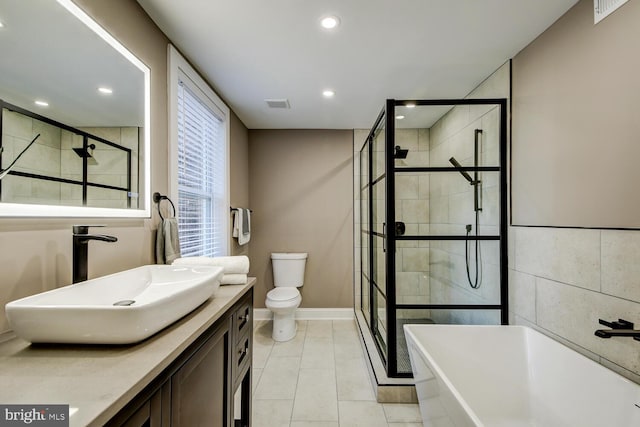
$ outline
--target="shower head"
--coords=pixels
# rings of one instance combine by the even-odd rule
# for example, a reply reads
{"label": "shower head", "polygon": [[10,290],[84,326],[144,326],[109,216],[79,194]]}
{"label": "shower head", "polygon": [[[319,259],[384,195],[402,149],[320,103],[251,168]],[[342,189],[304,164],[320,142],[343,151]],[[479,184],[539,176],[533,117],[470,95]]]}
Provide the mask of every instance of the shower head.
{"label": "shower head", "polygon": [[459,171],[464,177],[467,180],[472,184],[475,182],[472,178],[466,171],[462,170],[462,165],[453,157],[452,156],[449,160],[452,165],[456,168],[460,170]]}
{"label": "shower head", "polygon": [[395,148],[394,158],[397,159],[406,159],[408,154],[409,149],[403,149],[398,145],[396,145]]}
{"label": "shower head", "polygon": [[93,153],[96,147],[95,144],[90,144],[91,145],[88,145],[86,151],[84,148],[80,147],[73,148],[73,150],[79,157],[83,158],[87,158],[87,163],[91,165],[96,165],[98,164],[94,157],[93,158]]}
{"label": "shower head", "polygon": [[96,147],[95,144],[89,144],[85,152],[84,148],[80,147],[73,148],[73,150],[79,157],[84,158],[93,158],[92,154]]}

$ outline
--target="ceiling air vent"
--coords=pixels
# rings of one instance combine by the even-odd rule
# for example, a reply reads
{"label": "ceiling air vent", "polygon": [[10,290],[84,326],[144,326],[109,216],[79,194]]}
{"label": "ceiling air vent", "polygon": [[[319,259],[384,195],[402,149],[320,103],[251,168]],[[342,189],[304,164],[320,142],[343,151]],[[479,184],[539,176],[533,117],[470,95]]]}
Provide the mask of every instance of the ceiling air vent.
{"label": "ceiling air vent", "polygon": [[267,104],[269,108],[275,108],[286,109],[290,108],[290,107],[288,99],[264,99]]}
{"label": "ceiling air vent", "polygon": [[596,24],[613,12],[629,0],[594,0],[594,24]]}

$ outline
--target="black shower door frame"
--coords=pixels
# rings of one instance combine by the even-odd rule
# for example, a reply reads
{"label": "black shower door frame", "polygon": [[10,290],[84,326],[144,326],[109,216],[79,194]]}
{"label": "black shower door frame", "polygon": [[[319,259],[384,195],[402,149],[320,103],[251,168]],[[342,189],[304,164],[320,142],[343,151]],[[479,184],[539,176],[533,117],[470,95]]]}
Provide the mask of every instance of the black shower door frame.
{"label": "black shower door frame", "polygon": [[[374,255],[372,214],[373,204],[372,166],[373,158],[373,134],[384,119],[385,145],[384,161],[385,165],[385,221],[387,225],[382,235],[375,234],[384,239],[385,255],[386,331],[386,352],[381,348],[378,338],[374,339],[379,352],[386,365],[387,375],[391,377],[412,377],[410,373],[398,372],[397,345],[397,310],[404,309],[476,310],[500,310],[500,321],[502,325],[508,324],[508,280],[507,235],[508,228],[507,203],[507,100],[503,98],[487,99],[387,100],[384,108],[378,117],[362,149],[368,149],[368,199],[369,205],[368,218],[368,242],[369,256],[368,271],[362,273],[368,275],[369,283],[369,326],[374,336],[378,333],[376,316],[377,306],[374,300],[376,293],[372,282],[374,265],[372,261]],[[396,236],[394,227],[387,224],[396,224],[395,199],[395,174],[406,172],[453,172],[451,171],[480,172],[499,172],[500,193],[499,212],[500,222],[498,235],[478,235],[474,236],[450,235],[425,236],[425,235]],[[403,240],[436,240],[465,241],[488,240],[499,241],[500,273],[500,304],[396,304],[396,243]],[[395,149],[395,107],[410,104],[421,106],[493,105],[500,106],[499,141],[499,166],[439,167],[396,167],[393,154]]]}

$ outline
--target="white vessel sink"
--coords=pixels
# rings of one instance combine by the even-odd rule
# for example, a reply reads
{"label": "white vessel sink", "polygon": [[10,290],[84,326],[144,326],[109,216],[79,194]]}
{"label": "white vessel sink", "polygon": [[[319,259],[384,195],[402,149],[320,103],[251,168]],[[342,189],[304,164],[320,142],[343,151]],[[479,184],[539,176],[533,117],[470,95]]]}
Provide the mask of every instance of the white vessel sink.
{"label": "white vessel sink", "polygon": [[212,296],[219,287],[223,271],[222,267],[153,265],[148,265],[71,285],[10,302],[6,306],[6,313],[11,327],[19,337],[34,343],[128,344],[144,340],[192,311]]}

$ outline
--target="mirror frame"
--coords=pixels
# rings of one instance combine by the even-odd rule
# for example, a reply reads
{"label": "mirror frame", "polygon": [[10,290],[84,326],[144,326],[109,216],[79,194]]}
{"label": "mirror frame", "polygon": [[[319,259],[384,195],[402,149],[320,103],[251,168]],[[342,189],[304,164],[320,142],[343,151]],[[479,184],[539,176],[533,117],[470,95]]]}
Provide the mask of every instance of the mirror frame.
{"label": "mirror frame", "polygon": [[126,209],[49,205],[6,203],[0,201],[0,217],[94,217],[117,218],[151,218],[151,194],[150,190],[151,172],[150,129],[150,71],[148,67],[71,0],[57,0],[58,3],[77,18],[91,30],[143,72],[145,93],[144,110],[143,148],[142,149],[144,173],[138,177],[143,180],[142,185],[138,187],[143,196],[143,206],[137,209]]}

